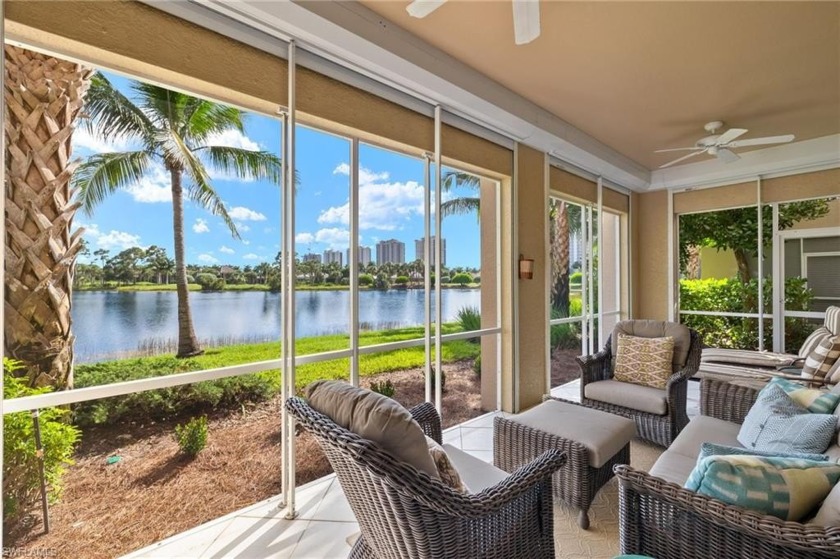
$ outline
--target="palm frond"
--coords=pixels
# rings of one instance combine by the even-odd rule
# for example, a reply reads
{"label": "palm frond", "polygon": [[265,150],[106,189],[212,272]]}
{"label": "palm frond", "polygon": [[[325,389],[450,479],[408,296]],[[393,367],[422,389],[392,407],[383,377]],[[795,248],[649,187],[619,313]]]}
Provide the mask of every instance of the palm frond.
{"label": "palm frond", "polygon": [[280,184],[282,171],[281,161],[279,157],[271,153],[263,151],[252,151],[240,148],[224,146],[206,146],[207,158],[213,167],[227,174],[246,179],[266,179],[276,184]]}
{"label": "palm frond", "polygon": [[74,188],[78,189],[78,198],[86,214],[91,215],[95,207],[104,200],[107,196],[115,191],[140,181],[149,168],[151,161],[150,155],[144,151],[135,151],[116,153],[104,153],[91,156],[77,168],[73,175],[72,182]]}
{"label": "palm frond", "polygon": [[84,111],[87,117],[86,122],[86,127],[92,134],[107,140],[119,138],[137,139],[147,143],[147,139],[153,134],[155,126],[145,113],[114,87],[106,77],[100,73],[96,73],[93,77],[85,98]]}
{"label": "palm frond", "polygon": [[179,133],[188,140],[199,144],[205,142],[213,133],[221,133],[228,130],[236,130],[244,133],[244,122],[245,114],[240,109],[200,99],[195,99],[196,102],[187,107],[184,116],[184,124]]}
{"label": "palm frond", "polygon": [[462,215],[480,211],[480,198],[476,197],[458,197],[441,203],[441,216],[444,217],[455,215]]}
{"label": "palm frond", "polygon": [[444,190],[450,190],[460,186],[474,188],[478,188],[480,185],[480,177],[462,171],[450,170],[443,173],[442,184]]}

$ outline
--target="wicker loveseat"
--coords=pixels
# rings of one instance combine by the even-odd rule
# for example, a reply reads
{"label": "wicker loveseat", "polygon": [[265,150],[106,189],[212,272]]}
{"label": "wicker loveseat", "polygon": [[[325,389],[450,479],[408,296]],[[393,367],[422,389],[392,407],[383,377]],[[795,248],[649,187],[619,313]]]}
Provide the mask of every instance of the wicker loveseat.
{"label": "wicker loveseat", "polygon": [[[738,447],[734,439],[743,420],[756,399],[759,387],[739,385],[721,379],[705,378],[701,382],[701,413],[660,458],[648,474],[623,465],[615,467],[620,486],[620,545],[622,553],[647,555],[659,559],[698,559],[721,558],[766,559],[824,559],[840,557],[840,526],[825,527],[813,524],[785,521],[724,503],[718,500],[684,489],[682,485],[696,462],[696,454],[692,450],[699,440]],[[840,446],[833,444],[826,452],[832,460],[840,458]]]}
{"label": "wicker loveseat", "polygon": [[[311,407],[303,398],[290,398],[285,405],[301,425],[317,439],[334,470],[360,526],[361,534],[349,554],[349,558],[438,559],[498,558],[550,559],[554,557],[552,490],[551,484],[552,474],[566,462],[566,455],[556,450],[548,451],[510,475],[474,458],[478,470],[489,469],[497,472],[484,473],[482,487],[489,481],[493,484],[476,493],[461,493],[396,458],[374,442],[345,429]],[[441,442],[440,418],[432,404],[424,403],[409,411],[428,437]],[[471,483],[455,456],[450,456],[469,489]]]}

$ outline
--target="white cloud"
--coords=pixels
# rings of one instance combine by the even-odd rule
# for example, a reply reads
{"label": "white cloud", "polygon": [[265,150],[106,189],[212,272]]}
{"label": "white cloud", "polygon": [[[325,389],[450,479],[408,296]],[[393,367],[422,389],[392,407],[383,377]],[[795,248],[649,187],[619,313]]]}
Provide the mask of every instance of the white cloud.
{"label": "white cloud", "polygon": [[165,170],[162,165],[155,164],[150,169],[142,178],[139,182],[127,187],[126,190],[136,202],[145,203],[171,202],[172,198],[170,176]]}
{"label": "white cloud", "polygon": [[349,246],[350,233],[347,229],[331,228],[326,228],[318,230],[315,237],[318,242],[329,245],[331,249],[341,248],[345,248]]}
{"label": "white cloud", "polygon": [[131,149],[128,142],[122,138],[118,138],[107,141],[93,135],[85,127],[81,126],[73,130],[72,141],[72,145],[74,149],[81,149],[96,153],[108,153],[125,151]]}
{"label": "white cloud", "polygon": [[211,134],[207,139],[206,145],[217,146],[224,146],[244,149],[250,151],[260,151],[261,147],[258,143],[252,140],[240,131],[233,129],[229,129],[219,133]]}
{"label": "white cloud", "polygon": [[198,234],[205,233],[209,232],[210,230],[205,219],[197,218],[195,222],[192,227],[193,231]]}
{"label": "white cloud", "polygon": [[208,253],[202,253],[197,257],[199,261],[205,263],[209,264],[213,264],[218,262],[218,259]]}
{"label": "white cloud", "polygon": [[235,222],[235,225],[237,229],[240,233],[247,232],[251,230],[251,227],[243,223],[239,222]]}
{"label": "white cloud", "polygon": [[245,255],[244,254],[243,259],[250,260],[260,260],[264,259],[260,256],[254,253],[249,253]]}
{"label": "white cloud", "polygon": [[240,221],[264,221],[267,219],[265,215],[261,213],[242,206],[236,206],[228,210],[228,213],[232,219]]}
{"label": "white cloud", "polygon": [[[359,182],[360,186],[386,180],[390,177],[388,172],[374,172],[364,167],[360,167],[359,172]],[[350,172],[350,167],[348,163],[341,163],[334,169],[333,174],[339,174],[349,176]]]}
{"label": "white cloud", "polygon": [[134,247],[142,247],[139,235],[132,234],[124,231],[112,230],[107,233],[101,232],[96,224],[85,225],[85,231],[84,235],[89,241],[93,245],[97,248],[120,251]]}
{"label": "white cloud", "polygon": [[221,252],[227,254],[235,254],[235,250],[230,248],[223,245],[219,248],[219,252]]}
{"label": "white cloud", "polygon": [[[386,231],[398,229],[414,216],[423,216],[424,194],[424,186],[414,181],[407,182],[381,183],[373,182],[359,185],[359,229],[374,229]],[[322,212],[318,217],[318,222],[322,224],[340,224],[345,226],[349,224],[349,202],[339,206],[333,206]]]}
{"label": "white cloud", "polygon": [[311,233],[305,232],[301,232],[303,233],[298,233],[295,237],[295,243],[300,244],[309,244],[315,241],[315,237]]}

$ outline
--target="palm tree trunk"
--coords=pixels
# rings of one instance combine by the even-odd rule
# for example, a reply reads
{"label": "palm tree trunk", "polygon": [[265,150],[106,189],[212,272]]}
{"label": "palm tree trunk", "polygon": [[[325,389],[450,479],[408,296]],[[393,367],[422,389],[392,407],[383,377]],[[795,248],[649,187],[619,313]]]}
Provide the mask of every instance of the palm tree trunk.
{"label": "palm tree trunk", "polygon": [[551,246],[552,268],[552,293],[554,297],[553,306],[563,317],[568,317],[570,308],[569,275],[569,229],[566,202],[561,201],[557,203],[554,219],[552,223],[553,231],[553,241]]}
{"label": "palm tree trunk", "polygon": [[71,161],[71,138],[74,124],[90,81],[93,70],[82,65],[5,44],[6,154],[6,249],[5,346],[6,354],[25,363],[30,384],[34,386],[52,385],[58,388],[72,388],[73,342],[71,308],[72,280],[76,255],[82,248],[81,229],[71,236],[72,221],[79,204],[71,201],[73,194],[68,183],[77,164]]}
{"label": "palm tree trunk", "polygon": [[202,351],[195,335],[189,300],[189,294],[185,261],[184,256],[185,248],[183,220],[183,192],[181,171],[174,169],[170,169],[172,197],[175,263],[175,279],[177,295],[178,325],[178,348],[177,357],[181,358],[199,355]]}

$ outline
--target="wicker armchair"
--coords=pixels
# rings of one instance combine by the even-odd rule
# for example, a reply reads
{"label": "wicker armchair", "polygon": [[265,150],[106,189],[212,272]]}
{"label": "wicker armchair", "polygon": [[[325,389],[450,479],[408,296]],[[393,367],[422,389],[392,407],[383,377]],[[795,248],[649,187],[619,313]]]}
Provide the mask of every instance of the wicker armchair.
{"label": "wicker armchair", "polygon": [[[304,428],[314,435],[330,461],[360,526],[361,535],[348,556],[352,559],[369,558],[416,559],[425,558],[514,558],[533,559],[554,557],[551,475],[566,462],[565,455],[555,450],[546,452],[499,483],[476,494],[462,494],[395,458],[376,444],[339,426],[326,416],[314,410],[301,398],[291,398],[286,403],[287,408]],[[410,410],[429,438],[441,441],[440,419],[432,404],[425,403]]]}
{"label": "wicker armchair", "polygon": [[[721,502],[621,464],[615,468],[620,486],[620,544],[622,553],[642,554],[662,559],[700,559],[732,557],[751,559],[824,559],[840,557],[840,527],[826,527],[782,520]],[[735,385],[718,379],[705,378],[701,383],[701,414],[740,424],[756,399],[759,388]]]}
{"label": "wicker armchair", "polygon": [[639,437],[667,448],[689,421],[686,410],[687,390],[687,382],[696,372],[699,366],[701,351],[701,338],[696,331],[689,329],[690,340],[687,358],[681,369],[674,372],[667,382],[664,392],[666,403],[665,414],[652,413],[587,397],[587,386],[600,381],[611,380],[613,376],[612,363],[613,359],[612,348],[612,335],[608,340],[603,350],[593,355],[576,358],[581,370],[581,381],[580,385],[581,403],[586,406],[633,419],[636,423]]}

